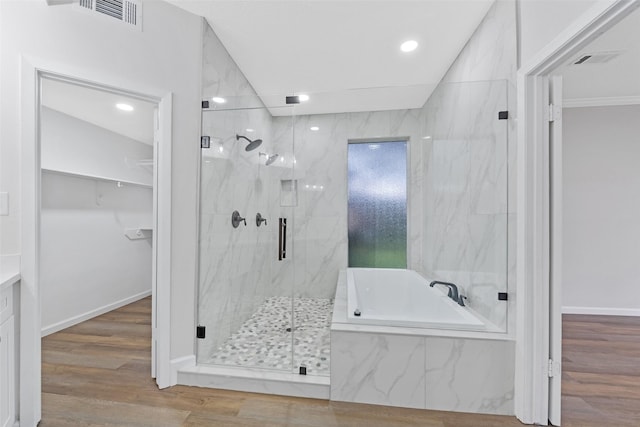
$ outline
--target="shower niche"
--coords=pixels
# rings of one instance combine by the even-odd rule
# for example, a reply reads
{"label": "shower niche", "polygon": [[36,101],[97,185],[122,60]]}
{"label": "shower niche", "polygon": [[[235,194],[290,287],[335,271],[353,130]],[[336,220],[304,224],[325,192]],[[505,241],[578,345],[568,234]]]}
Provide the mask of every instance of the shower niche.
{"label": "shower niche", "polygon": [[280,205],[284,207],[293,207],[297,206],[297,180],[287,179],[289,180],[280,180]]}

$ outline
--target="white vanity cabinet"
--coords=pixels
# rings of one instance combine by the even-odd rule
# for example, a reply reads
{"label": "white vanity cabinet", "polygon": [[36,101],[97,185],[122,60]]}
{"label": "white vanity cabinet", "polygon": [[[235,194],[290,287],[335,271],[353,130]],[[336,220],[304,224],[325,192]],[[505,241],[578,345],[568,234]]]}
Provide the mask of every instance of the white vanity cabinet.
{"label": "white vanity cabinet", "polygon": [[13,427],[16,417],[16,410],[15,397],[16,399],[15,338],[14,299],[13,293],[15,284],[6,284],[0,287],[0,427]]}

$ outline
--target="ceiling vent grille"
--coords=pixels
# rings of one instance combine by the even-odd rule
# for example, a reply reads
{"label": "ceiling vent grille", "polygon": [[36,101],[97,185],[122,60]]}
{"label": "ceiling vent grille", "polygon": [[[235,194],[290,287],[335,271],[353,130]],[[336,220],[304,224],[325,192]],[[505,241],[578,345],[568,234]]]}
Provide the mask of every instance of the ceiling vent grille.
{"label": "ceiling vent grille", "polygon": [[588,64],[591,65],[602,64],[607,63],[621,55],[624,51],[613,51],[609,52],[603,52],[583,54],[571,61],[571,65],[584,65]]}
{"label": "ceiling vent grille", "polygon": [[142,6],[140,0],[79,0],[79,6],[86,10],[90,10],[99,14],[113,18],[141,29],[141,18]]}

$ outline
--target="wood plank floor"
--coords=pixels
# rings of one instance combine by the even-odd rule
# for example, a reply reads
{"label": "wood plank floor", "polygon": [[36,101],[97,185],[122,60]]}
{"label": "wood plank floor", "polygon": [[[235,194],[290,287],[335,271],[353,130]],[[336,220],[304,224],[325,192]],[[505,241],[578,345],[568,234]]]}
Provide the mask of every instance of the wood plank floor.
{"label": "wood plank floor", "polygon": [[[435,411],[427,411],[238,392],[182,386],[159,390],[150,377],[150,298],[140,301],[44,338],[42,342],[43,352],[43,413],[41,427],[64,426],[262,426],[368,426],[481,427],[522,426],[514,417],[486,416]],[[625,324],[596,322],[586,319],[573,318],[565,322],[565,390],[563,418],[565,426],[639,426],[640,391],[637,383],[640,367],[640,323],[630,320]],[[607,353],[613,345],[620,348],[620,354],[611,360]],[[594,368],[589,356],[598,354]],[[594,339],[594,332],[603,336]]]}
{"label": "wood plank floor", "polygon": [[564,427],[594,427],[598,426],[635,427],[640,426],[640,318],[636,317],[563,315],[563,355],[562,410]]}

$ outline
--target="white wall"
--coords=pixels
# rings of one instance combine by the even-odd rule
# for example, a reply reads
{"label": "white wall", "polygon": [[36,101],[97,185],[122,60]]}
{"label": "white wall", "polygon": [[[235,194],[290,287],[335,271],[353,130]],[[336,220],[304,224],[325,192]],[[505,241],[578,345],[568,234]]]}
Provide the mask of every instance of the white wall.
{"label": "white wall", "polygon": [[599,7],[604,4],[614,3],[614,0],[518,0],[519,16],[519,64],[526,64],[536,54],[569,26],[582,14],[592,7]]}
{"label": "white wall", "polygon": [[640,147],[638,136],[640,132],[640,105],[628,106],[580,108],[564,109],[563,138],[563,304],[565,312],[603,314],[640,315],[640,168]]}
{"label": "white wall", "polygon": [[48,108],[42,108],[41,121],[42,167],[51,170],[106,177],[127,181],[146,182],[149,186],[127,185],[118,188],[117,182],[62,175],[56,172],[44,172],[42,178],[41,241],[40,261],[41,273],[42,327],[44,336],[150,294],[151,290],[151,240],[129,240],[124,234],[125,228],[150,227],[152,223],[152,173],[151,168],[136,166],[136,159],[153,158],[152,147]]}
{"label": "white wall", "polygon": [[2,124],[0,131],[0,191],[9,191],[11,200],[10,216],[0,218],[0,254],[20,253],[20,163],[20,71],[21,55],[40,61],[76,69],[96,80],[138,89],[173,92],[172,212],[171,261],[172,274],[171,319],[171,356],[175,358],[193,353],[195,267],[197,242],[196,237],[197,166],[199,151],[201,45],[202,19],[162,1],[143,1],[143,32],[133,30],[114,20],[100,16],[96,17],[75,10],[71,5],[49,6],[43,1],[9,1],[0,1],[1,98],[0,109]]}
{"label": "white wall", "polygon": [[152,189],[136,186],[126,186],[119,188],[112,182],[60,175],[44,171],[42,184],[41,249],[41,271],[42,328],[44,336],[151,294],[151,239],[129,240],[124,233],[125,228],[148,226],[151,219]]}

